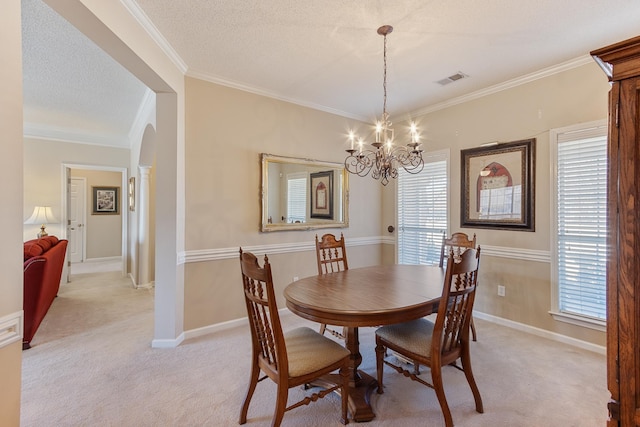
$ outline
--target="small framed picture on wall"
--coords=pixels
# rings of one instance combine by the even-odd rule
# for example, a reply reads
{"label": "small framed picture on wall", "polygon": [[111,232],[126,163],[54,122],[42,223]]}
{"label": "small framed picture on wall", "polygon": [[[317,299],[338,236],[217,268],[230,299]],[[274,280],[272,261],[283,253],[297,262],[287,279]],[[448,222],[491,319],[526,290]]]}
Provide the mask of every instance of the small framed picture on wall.
{"label": "small framed picture on wall", "polygon": [[94,186],[92,189],[93,196],[92,201],[92,215],[115,215],[119,214],[119,187],[110,187]]}
{"label": "small framed picture on wall", "polygon": [[310,173],[311,195],[310,199],[311,203],[310,210],[310,217],[312,218],[333,219],[333,171]]}

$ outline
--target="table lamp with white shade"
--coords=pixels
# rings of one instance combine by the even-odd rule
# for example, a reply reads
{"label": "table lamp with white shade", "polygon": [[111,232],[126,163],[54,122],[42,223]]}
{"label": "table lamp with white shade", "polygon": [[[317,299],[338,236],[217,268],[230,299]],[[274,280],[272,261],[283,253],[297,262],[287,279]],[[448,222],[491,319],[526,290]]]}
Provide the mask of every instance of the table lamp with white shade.
{"label": "table lamp with white shade", "polygon": [[45,229],[46,224],[58,223],[57,219],[53,216],[52,210],[50,206],[35,206],[32,215],[23,224],[41,224],[40,232],[37,235],[38,239],[47,236],[49,236]]}

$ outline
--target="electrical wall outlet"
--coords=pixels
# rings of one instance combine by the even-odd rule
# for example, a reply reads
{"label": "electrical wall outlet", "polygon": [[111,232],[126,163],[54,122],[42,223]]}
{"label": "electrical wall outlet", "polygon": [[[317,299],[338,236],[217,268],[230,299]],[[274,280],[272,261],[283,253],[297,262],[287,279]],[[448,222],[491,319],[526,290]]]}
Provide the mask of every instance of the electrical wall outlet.
{"label": "electrical wall outlet", "polygon": [[504,297],[505,295],[505,286],[503,285],[498,285],[498,292],[497,290],[498,296]]}
{"label": "electrical wall outlet", "polygon": [[298,276],[294,276],[293,279],[294,282],[299,280],[299,277]]}

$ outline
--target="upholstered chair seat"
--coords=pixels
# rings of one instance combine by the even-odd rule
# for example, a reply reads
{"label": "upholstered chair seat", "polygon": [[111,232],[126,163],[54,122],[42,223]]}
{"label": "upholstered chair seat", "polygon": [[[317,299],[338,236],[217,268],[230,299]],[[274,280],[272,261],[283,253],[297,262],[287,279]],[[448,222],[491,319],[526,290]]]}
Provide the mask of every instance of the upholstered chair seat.
{"label": "upholstered chair seat", "polygon": [[349,351],[344,347],[336,342],[320,335],[315,331],[306,327],[300,327],[284,333],[285,345],[287,352],[289,367],[289,377],[296,377],[303,376],[317,371],[329,365],[332,365],[350,355]]}
{"label": "upholstered chair seat", "polygon": [[386,341],[392,342],[411,353],[423,355],[429,355],[431,350],[431,345],[434,323],[424,318],[413,321],[389,325],[377,329],[376,334]]}

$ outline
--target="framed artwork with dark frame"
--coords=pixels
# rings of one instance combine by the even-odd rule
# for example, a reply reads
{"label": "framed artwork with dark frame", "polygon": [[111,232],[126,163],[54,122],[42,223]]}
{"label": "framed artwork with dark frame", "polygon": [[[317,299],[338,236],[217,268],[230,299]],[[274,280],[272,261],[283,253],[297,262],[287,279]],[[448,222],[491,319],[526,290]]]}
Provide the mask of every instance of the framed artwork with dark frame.
{"label": "framed artwork with dark frame", "polygon": [[506,143],[502,143],[491,146],[461,150],[461,227],[530,231],[535,231],[534,213],[535,209],[535,138]]}
{"label": "framed artwork with dark frame", "polygon": [[334,220],[333,201],[333,171],[322,171],[324,172],[310,173],[310,203],[310,218],[316,218],[327,219]]}
{"label": "framed artwork with dark frame", "polygon": [[92,215],[115,215],[119,214],[119,187],[113,187],[93,186],[92,189],[93,196],[92,201]]}

